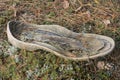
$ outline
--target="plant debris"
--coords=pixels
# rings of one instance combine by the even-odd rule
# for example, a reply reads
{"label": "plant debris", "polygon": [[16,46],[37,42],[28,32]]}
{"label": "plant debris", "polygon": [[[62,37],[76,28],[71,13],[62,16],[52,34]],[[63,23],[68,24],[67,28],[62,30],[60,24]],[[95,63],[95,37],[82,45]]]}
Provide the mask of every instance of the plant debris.
{"label": "plant debris", "polygon": [[[67,6],[65,9],[62,4],[63,0],[0,0],[0,79],[3,80],[23,80],[32,79],[32,78],[36,80],[119,80],[120,78],[120,53],[119,55],[120,49],[120,1],[118,0],[67,0]],[[37,52],[31,52],[23,50],[14,50],[13,46],[11,46],[8,42],[6,35],[6,25],[9,20],[18,20],[31,23],[40,24],[58,24],[67,28],[73,31],[78,32],[94,33],[101,34],[112,37],[116,42],[116,47],[115,49],[110,55],[93,60],[88,60],[88,62],[72,61],[67,61],[49,53],[49,52],[44,51],[40,50]],[[97,64],[99,60],[101,60],[110,64],[110,70],[102,70],[97,68]],[[15,57],[13,57],[6,55],[2,55],[8,53],[9,55],[9,51],[12,52],[12,56],[19,55],[22,59],[24,61],[17,63],[15,61]],[[11,5],[12,6],[16,9],[10,9]],[[110,20],[105,22],[106,26],[103,21],[104,20]],[[118,67],[112,70],[111,69],[115,67]],[[91,26],[91,28],[89,31],[89,26]],[[85,65],[88,64],[90,65]]]}

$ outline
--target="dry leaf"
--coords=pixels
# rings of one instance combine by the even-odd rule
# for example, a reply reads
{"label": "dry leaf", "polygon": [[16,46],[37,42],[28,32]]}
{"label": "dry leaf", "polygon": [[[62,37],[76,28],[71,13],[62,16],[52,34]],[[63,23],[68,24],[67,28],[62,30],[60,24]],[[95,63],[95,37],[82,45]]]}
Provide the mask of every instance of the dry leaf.
{"label": "dry leaf", "polygon": [[85,15],[86,13],[86,17],[91,18],[91,14],[90,11],[86,11]]}
{"label": "dry leaf", "polygon": [[103,70],[112,70],[114,66],[114,64],[110,63],[106,63],[103,61],[99,61],[97,64],[97,68]]}
{"label": "dry leaf", "polygon": [[69,2],[66,0],[64,0],[63,3],[63,8],[66,9],[69,7]]}
{"label": "dry leaf", "polygon": [[110,70],[114,69],[114,64],[112,63],[106,63],[105,68],[106,70]]}
{"label": "dry leaf", "polygon": [[94,0],[95,3],[99,4],[99,0]]}
{"label": "dry leaf", "polygon": [[103,22],[106,26],[110,24],[111,23],[110,20],[103,20]]}
{"label": "dry leaf", "polygon": [[17,13],[16,4],[14,4],[8,8],[14,11],[14,15],[12,16],[16,17],[17,15]]}
{"label": "dry leaf", "polygon": [[99,61],[97,64],[97,68],[103,70],[105,66],[105,62],[103,61]]}

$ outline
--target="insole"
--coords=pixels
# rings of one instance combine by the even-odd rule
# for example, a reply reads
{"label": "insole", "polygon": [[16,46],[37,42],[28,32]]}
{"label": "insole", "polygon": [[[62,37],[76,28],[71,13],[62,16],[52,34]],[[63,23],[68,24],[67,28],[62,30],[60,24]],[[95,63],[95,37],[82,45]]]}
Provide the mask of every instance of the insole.
{"label": "insole", "polygon": [[93,55],[93,53],[96,54],[97,52],[98,51],[104,47],[104,42],[101,40],[94,37],[89,37],[83,36],[78,38],[80,39],[67,37],[57,33],[51,32],[44,30],[42,30],[39,28],[26,27],[25,30],[24,28],[18,38],[23,41],[33,43],[39,44],[39,42],[47,43],[48,44],[53,46],[59,50],[63,52],[68,53],[68,52],[75,55],[76,56],[83,56],[84,54]]}

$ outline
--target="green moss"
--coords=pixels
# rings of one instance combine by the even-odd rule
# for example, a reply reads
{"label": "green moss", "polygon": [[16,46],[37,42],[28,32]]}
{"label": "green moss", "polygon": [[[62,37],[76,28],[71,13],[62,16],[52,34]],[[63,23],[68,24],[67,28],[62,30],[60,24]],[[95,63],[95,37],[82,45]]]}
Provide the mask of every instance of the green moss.
{"label": "green moss", "polygon": [[55,12],[51,12],[53,11],[49,12],[47,16],[50,17],[52,17],[56,15]]}
{"label": "green moss", "polygon": [[[53,0],[48,0],[42,1],[44,0],[38,0],[38,2],[37,2],[33,0],[13,0],[9,1],[5,1],[5,3],[3,3],[5,7],[5,9],[0,9],[1,10],[0,15],[0,30],[1,32],[5,32],[6,28],[7,21],[10,20],[22,20],[24,19],[22,11],[25,12],[28,10],[33,13],[30,13],[25,15],[29,17],[34,16],[33,23],[41,22],[41,24],[54,24],[52,20],[46,20],[49,19],[55,19],[57,23],[58,24],[66,26],[70,26],[69,29],[75,29],[78,33],[80,29],[85,28],[87,29],[86,32],[90,32],[94,33],[99,32],[97,33],[101,34],[115,38],[116,44],[116,48],[118,45],[118,49],[120,46],[120,27],[119,29],[120,23],[119,25],[120,21],[119,17],[118,12],[120,12],[120,8],[119,7],[115,5],[116,6],[116,10],[112,10],[115,8],[109,9],[113,6],[107,7],[107,12],[105,6],[102,6],[107,2],[111,3],[110,2],[109,0],[105,1],[102,1],[100,5],[94,3],[90,1],[89,2],[91,8],[87,9],[88,8],[83,6],[87,4],[88,4],[86,0],[85,2],[87,3],[82,3],[82,10],[88,10],[92,8],[92,7],[99,11],[99,5],[100,9],[104,8],[105,7],[104,13],[101,10],[101,14],[106,14],[107,13],[109,14],[109,10],[110,10],[114,11],[113,14],[111,15],[112,12],[110,12],[111,17],[112,15],[113,17],[115,12],[115,16],[117,17],[111,20],[110,18],[111,24],[110,28],[112,27],[117,30],[115,32],[111,29],[109,29],[109,25],[105,30],[105,26],[99,16],[94,16],[97,14],[92,10],[93,11],[90,10],[91,19],[92,20],[86,23],[85,22],[79,23],[81,18],[81,10],[78,11],[78,13],[74,13],[75,9],[76,9],[80,6],[79,2],[77,2],[71,6],[72,1],[69,1],[70,4],[68,9],[63,9],[59,7],[61,3],[58,2],[55,7],[54,5]],[[39,51],[33,52],[29,52],[24,50],[20,50],[12,56],[7,55],[5,58],[6,55],[0,55],[0,79],[7,80],[30,80],[27,78],[27,74],[26,72],[31,70],[33,73],[32,77],[36,79],[47,80],[51,79],[52,80],[95,80],[110,80],[111,78],[106,71],[98,70],[96,67],[97,63],[97,59],[90,65],[85,65],[86,63],[78,61],[78,62],[75,61],[65,60],[62,58],[56,56],[52,53],[46,52],[41,50]],[[19,15],[15,18],[13,17],[14,11],[8,9],[14,4],[16,4],[15,8],[21,11],[17,11]],[[21,58],[21,60],[16,63],[14,56],[18,54]],[[32,14],[37,10],[34,9],[40,9],[40,13],[39,11],[40,16],[36,16]],[[1,49],[8,50],[4,48],[7,48],[8,43],[7,41],[4,43],[4,47]],[[89,26],[91,26],[95,28],[95,30],[89,31]],[[73,26],[73,23],[70,23],[70,20],[75,20]],[[1,37],[1,34],[5,33],[0,34],[0,39],[4,36],[6,40],[8,39],[3,35]],[[55,16],[58,12],[61,16]],[[75,14],[78,20],[77,21],[74,17]],[[118,60],[113,61],[114,57],[111,62],[116,62]],[[86,25],[79,26],[83,23]],[[82,18],[86,17],[83,14]],[[61,12],[65,12],[63,13],[61,15]],[[111,57],[108,59],[111,60]],[[20,18],[23,17],[23,19]],[[24,20],[27,21],[27,19]],[[118,51],[115,52],[119,52],[119,50]],[[89,63],[91,62],[86,62]]]}
{"label": "green moss", "polygon": [[5,18],[2,18],[1,16],[0,20],[0,24],[6,23],[5,22]]}

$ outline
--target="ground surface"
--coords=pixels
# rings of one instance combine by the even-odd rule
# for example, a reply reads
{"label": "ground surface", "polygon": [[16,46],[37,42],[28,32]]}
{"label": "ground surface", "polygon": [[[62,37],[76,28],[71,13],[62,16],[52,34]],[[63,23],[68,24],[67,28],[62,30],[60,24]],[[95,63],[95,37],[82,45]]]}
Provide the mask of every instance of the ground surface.
{"label": "ground surface", "polygon": [[[120,1],[118,0],[91,0],[58,0],[7,0],[0,0],[0,79],[7,80],[119,80],[120,78]],[[31,23],[40,24],[58,24],[76,32],[83,32],[95,33],[105,35],[111,37],[115,40],[116,44],[116,46],[114,50],[111,54],[101,58],[93,60],[89,60],[85,62],[65,60],[47,52],[41,50],[39,51],[34,52],[30,52],[23,50],[17,49],[12,46],[7,42],[6,29],[6,25],[9,20],[18,20]],[[105,67],[104,67],[100,65],[104,65],[105,63]]]}

